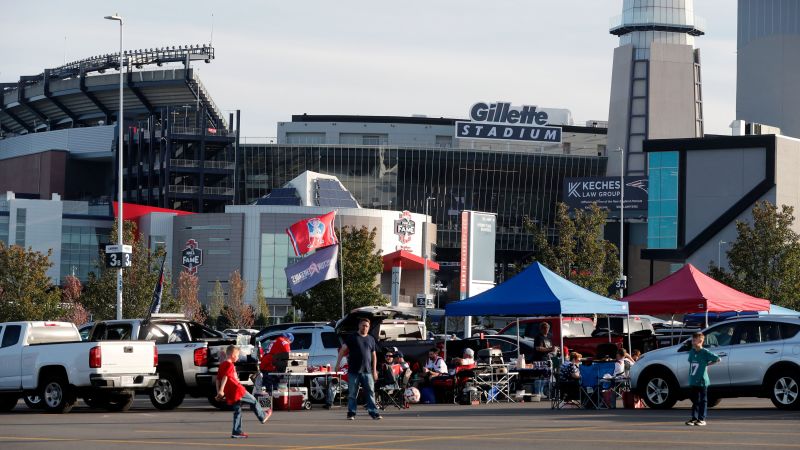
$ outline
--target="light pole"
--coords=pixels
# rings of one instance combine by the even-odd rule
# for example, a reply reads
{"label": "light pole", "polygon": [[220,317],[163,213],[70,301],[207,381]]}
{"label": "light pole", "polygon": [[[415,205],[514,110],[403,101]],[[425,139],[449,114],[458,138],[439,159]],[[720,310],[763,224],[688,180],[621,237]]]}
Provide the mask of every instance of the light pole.
{"label": "light pole", "polygon": [[[117,220],[118,234],[118,244],[122,249],[123,243],[123,136],[124,119],[123,92],[124,61],[123,44],[123,18],[116,13],[111,16],[105,16],[105,19],[119,22],[120,53],[119,58],[119,111],[117,122],[119,132],[118,149],[117,155],[118,161],[118,216]],[[123,278],[123,269],[121,264],[117,272],[116,309],[116,320],[122,320],[122,300]]]}
{"label": "light pole", "polygon": [[425,218],[423,236],[423,246],[424,270],[423,291],[425,298],[425,304],[423,307],[423,323],[426,323],[427,313],[427,301],[429,277],[428,272],[429,247],[428,240],[428,222],[429,202],[436,199],[430,196],[425,199],[425,205],[424,210]]}
{"label": "light pole", "polygon": [[620,256],[620,290],[619,294],[620,300],[624,295],[624,221],[624,151],[620,146],[620,165],[621,169],[620,176]]}
{"label": "light pole", "polygon": [[718,241],[718,256],[717,265],[720,269],[722,267],[721,256],[721,246],[724,244],[728,244],[728,242],[724,241]]}

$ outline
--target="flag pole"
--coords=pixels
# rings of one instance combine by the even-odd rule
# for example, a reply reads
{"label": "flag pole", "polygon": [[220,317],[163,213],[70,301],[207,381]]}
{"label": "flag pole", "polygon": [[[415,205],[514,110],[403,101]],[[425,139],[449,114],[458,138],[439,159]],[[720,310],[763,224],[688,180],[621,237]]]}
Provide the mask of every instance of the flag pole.
{"label": "flag pole", "polygon": [[340,265],[340,271],[339,275],[341,288],[341,315],[343,319],[345,316],[345,311],[344,288],[344,253],[342,225],[342,219],[339,215],[337,209],[336,212],[339,219],[339,239],[340,253],[339,257]]}

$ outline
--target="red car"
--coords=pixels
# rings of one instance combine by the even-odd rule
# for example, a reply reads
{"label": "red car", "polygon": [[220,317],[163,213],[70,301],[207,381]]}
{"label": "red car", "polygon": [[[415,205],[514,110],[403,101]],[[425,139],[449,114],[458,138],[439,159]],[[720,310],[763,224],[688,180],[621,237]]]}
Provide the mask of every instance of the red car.
{"label": "red car", "polygon": [[[585,317],[565,317],[561,319],[557,317],[539,317],[519,320],[519,330],[520,336],[535,339],[539,334],[539,327],[542,322],[547,322],[550,326],[553,345],[561,346],[562,324],[563,319],[564,347],[570,352],[575,351],[587,357],[595,357],[600,358],[605,357],[614,358],[617,349],[623,347],[623,338],[619,336],[612,336],[610,341],[608,336],[598,337],[592,337],[595,327],[591,318]],[[497,333],[502,335],[517,336],[517,322],[512,322]],[[603,319],[599,319],[601,328]]]}

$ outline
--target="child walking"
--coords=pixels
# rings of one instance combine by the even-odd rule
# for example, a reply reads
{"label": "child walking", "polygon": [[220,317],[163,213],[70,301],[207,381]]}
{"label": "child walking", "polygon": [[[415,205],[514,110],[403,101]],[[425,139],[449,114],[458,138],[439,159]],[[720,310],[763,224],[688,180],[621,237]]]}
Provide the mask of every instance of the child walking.
{"label": "child walking", "polygon": [[244,388],[239,381],[234,364],[238,359],[239,355],[239,348],[233,345],[226,347],[226,353],[227,359],[219,365],[217,377],[217,394],[216,398],[218,402],[224,398],[228,404],[233,406],[233,426],[231,438],[248,438],[248,435],[242,431],[241,408],[241,403],[247,403],[262,424],[266,423],[272,413],[271,407],[265,413],[262,409],[257,399]]}
{"label": "child walking", "polygon": [[706,426],[707,402],[707,391],[710,381],[707,371],[707,367],[715,364],[720,361],[720,357],[702,346],[705,338],[702,332],[695,332],[692,337],[692,347],[689,352],[688,358],[689,364],[689,383],[691,395],[692,407],[692,414],[691,419],[686,422],[686,426]]}

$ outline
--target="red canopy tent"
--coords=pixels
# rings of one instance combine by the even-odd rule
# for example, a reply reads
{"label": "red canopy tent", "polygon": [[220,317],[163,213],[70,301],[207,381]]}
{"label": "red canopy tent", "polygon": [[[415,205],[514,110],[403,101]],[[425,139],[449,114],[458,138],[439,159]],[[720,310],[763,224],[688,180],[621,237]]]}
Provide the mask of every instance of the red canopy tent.
{"label": "red canopy tent", "polygon": [[744,311],[762,311],[769,310],[770,304],[768,300],[754,297],[738,291],[709,277],[691,264],[686,264],[683,268],[649,287],[621,299],[628,302],[631,314],[673,314],[682,313]]}

